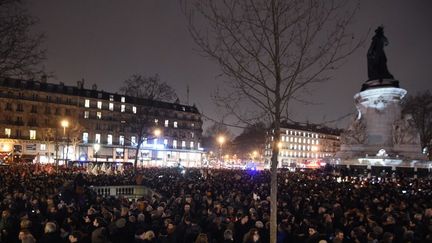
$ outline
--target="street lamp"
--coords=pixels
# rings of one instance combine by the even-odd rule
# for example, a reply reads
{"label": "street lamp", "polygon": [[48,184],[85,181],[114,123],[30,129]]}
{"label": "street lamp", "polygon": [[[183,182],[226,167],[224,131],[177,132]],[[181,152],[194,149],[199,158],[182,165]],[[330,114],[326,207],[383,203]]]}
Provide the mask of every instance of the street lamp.
{"label": "street lamp", "polygon": [[220,152],[219,150],[220,156],[220,160],[219,162],[221,168],[221,163],[223,158],[222,151],[222,147],[225,142],[225,137],[223,135],[219,135],[217,139],[218,142],[220,147],[219,146]]}
{"label": "street lamp", "polygon": [[253,157],[253,161],[255,159],[258,153],[255,149],[252,153]]}
{"label": "street lamp", "polygon": [[153,132],[155,137],[159,137],[161,134],[162,133],[160,129],[158,128],[153,131],[155,132]]}
{"label": "street lamp", "polygon": [[100,144],[96,143],[93,145],[93,147],[95,154],[95,161],[97,164],[97,158],[98,160],[97,154],[100,148]]}
{"label": "street lamp", "polygon": [[63,135],[66,136],[66,129],[69,125],[69,124],[68,120],[63,120],[61,121],[61,125],[63,128]]}
{"label": "street lamp", "polygon": [[68,155],[69,142],[69,138],[67,137],[66,136],[66,128],[68,128],[69,124],[68,120],[65,119],[61,121],[61,125],[63,128],[63,139],[64,139],[68,140],[66,142],[66,151],[65,153],[65,148],[63,148],[63,159],[66,166],[66,163]]}

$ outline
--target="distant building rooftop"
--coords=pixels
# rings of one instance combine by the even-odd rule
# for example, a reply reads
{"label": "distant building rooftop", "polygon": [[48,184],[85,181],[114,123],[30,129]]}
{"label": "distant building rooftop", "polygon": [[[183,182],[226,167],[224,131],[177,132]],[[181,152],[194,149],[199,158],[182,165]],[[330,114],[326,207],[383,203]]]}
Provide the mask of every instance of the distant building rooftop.
{"label": "distant building rooftop", "polygon": [[107,92],[99,90],[95,88],[91,89],[85,89],[82,84],[81,87],[75,86],[69,86],[62,83],[57,84],[37,81],[15,79],[9,78],[0,78],[0,86],[3,87],[15,88],[19,89],[28,90],[57,93],[61,94],[91,98],[100,99],[110,100],[110,98],[117,102],[121,102],[121,97],[125,97],[125,103],[137,104],[138,105],[150,106],[175,110],[186,112],[196,113],[199,114],[198,109],[194,106],[184,105],[176,103],[172,103],[147,99],[143,99],[130,96]]}

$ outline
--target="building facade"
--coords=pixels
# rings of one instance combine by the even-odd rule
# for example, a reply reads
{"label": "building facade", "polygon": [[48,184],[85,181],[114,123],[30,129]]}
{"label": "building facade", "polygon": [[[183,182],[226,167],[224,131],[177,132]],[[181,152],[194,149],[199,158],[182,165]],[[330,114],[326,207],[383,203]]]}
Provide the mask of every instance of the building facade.
{"label": "building facade", "polygon": [[[277,143],[279,147],[279,154],[278,158],[279,162],[278,167],[307,167],[310,165],[315,165],[325,158],[334,156],[340,147],[340,136],[341,130],[312,124],[305,124],[305,125],[289,123],[283,123],[281,126],[281,137],[279,142]],[[272,152],[273,136],[268,134],[266,139],[265,152],[265,164],[270,165]]]}
{"label": "building facade", "polygon": [[[0,151],[3,158],[12,154],[18,154],[45,163],[71,161],[107,161],[130,162],[134,161],[138,142],[137,131],[134,127],[134,121],[138,121],[145,117],[147,127],[143,142],[138,153],[138,160],[142,165],[163,166],[176,165],[180,163],[186,166],[200,166],[202,151],[200,143],[202,131],[202,123],[201,116],[197,108],[177,103],[171,103],[141,99],[115,93],[100,91],[94,86],[90,89],[84,89],[84,82],[77,82],[77,86],[69,86],[44,82],[2,78],[0,82]],[[161,134],[155,135],[157,129]]]}

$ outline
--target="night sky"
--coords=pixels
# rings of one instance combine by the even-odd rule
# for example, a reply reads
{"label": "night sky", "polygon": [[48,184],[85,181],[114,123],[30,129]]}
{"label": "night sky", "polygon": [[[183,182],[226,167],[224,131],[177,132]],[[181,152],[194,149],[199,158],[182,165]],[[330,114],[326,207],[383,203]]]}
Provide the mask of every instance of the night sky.
{"label": "night sky", "polygon": [[[45,47],[48,51],[48,58],[44,65],[46,70],[56,74],[49,82],[63,82],[70,85],[75,85],[77,80],[84,78],[88,89],[94,83],[103,91],[116,92],[126,78],[135,73],[147,75],[159,74],[161,79],[176,89],[182,103],[186,103],[186,86],[190,85],[190,104],[195,104],[204,114],[219,120],[217,109],[211,98],[211,94],[222,81],[218,76],[220,72],[216,64],[200,56],[186,28],[186,21],[176,0],[73,0],[28,0],[28,5],[32,14],[40,20],[36,30],[46,33]],[[432,0],[361,0],[361,4],[354,23],[351,28],[357,36],[363,36],[370,30],[366,44],[350,57],[342,67],[334,72],[332,80],[314,87],[311,97],[306,97],[317,105],[298,105],[293,112],[294,118],[299,121],[320,122],[337,118],[355,110],[352,98],[367,78],[366,55],[374,29],[379,25],[383,24],[390,43],[385,49],[388,60],[388,68],[404,89],[410,94],[432,88]],[[344,127],[350,119],[346,119],[333,125]]]}

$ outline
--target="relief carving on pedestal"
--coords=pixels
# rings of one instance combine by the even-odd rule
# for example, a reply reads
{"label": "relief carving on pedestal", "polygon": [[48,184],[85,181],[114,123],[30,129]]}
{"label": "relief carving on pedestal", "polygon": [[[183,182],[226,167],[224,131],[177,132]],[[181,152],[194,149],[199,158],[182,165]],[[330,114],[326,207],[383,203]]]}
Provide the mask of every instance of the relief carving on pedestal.
{"label": "relief carving on pedestal", "polygon": [[396,144],[419,144],[420,142],[420,136],[417,130],[413,119],[411,115],[407,114],[400,119],[394,122],[393,127],[393,143]]}
{"label": "relief carving on pedestal", "polygon": [[359,118],[358,118],[352,122],[348,129],[341,135],[341,140],[342,144],[349,144],[347,145],[356,144],[362,144],[364,143],[366,139],[366,135],[365,130],[366,126],[360,116]]}

